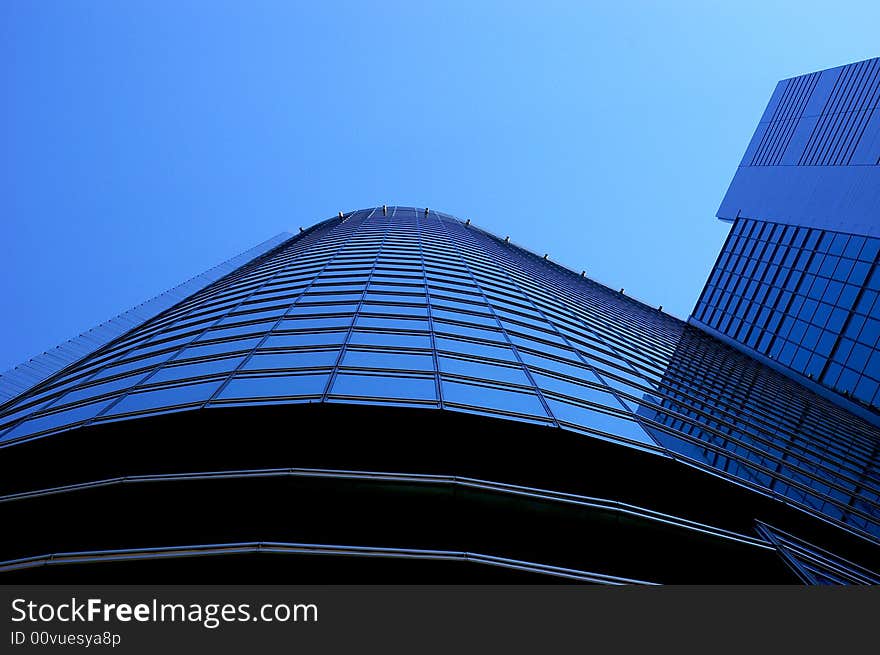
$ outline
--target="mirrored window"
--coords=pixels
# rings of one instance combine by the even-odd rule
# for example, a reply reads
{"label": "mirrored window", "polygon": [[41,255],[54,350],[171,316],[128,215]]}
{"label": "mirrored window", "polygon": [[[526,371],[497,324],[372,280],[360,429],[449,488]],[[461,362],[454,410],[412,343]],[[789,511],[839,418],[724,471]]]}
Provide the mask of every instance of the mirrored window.
{"label": "mirrored window", "polygon": [[331,392],[334,396],[346,396],[390,399],[431,401],[436,400],[436,385],[433,377],[408,377],[368,375],[360,375],[344,373],[339,373],[334,382]]}
{"label": "mirrored window", "polygon": [[541,417],[547,416],[539,399],[532,393],[521,392],[498,387],[481,386],[445,379],[442,382],[442,391],[444,402],[461,404],[491,410]]}
{"label": "mirrored window", "polygon": [[434,371],[434,366],[432,355],[409,353],[382,351],[383,352],[348,349],[343,357],[342,365],[348,367],[425,371]]}
{"label": "mirrored window", "polygon": [[364,332],[355,330],[351,335],[350,342],[353,345],[370,345],[392,347],[396,348],[400,347],[405,348],[430,349],[431,345],[431,341],[428,335],[397,333]]}
{"label": "mirrored window", "polygon": [[150,384],[162,382],[207,376],[230,372],[236,368],[243,360],[243,356],[216,359],[163,367],[150,377],[148,381]]}
{"label": "mirrored window", "polygon": [[521,367],[503,366],[491,363],[445,356],[438,357],[441,371],[445,373],[470,377],[479,380],[493,380],[526,386],[532,386],[527,376]]}
{"label": "mirrored window", "polygon": [[258,377],[246,376],[235,376],[217,397],[218,400],[277,399],[295,397],[303,397],[320,398],[323,393],[329,378],[329,372],[319,374],[308,374]]}
{"label": "mirrored window", "polygon": [[561,422],[567,423],[589,431],[597,431],[611,435],[621,437],[652,446],[657,445],[637,423],[617,416],[598,411],[572,403],[547,397],[547,401],[554,416]]}
{"label": "mirrored window", "polygon": [[114,379],[107,382],[86,387],[80,387],[66,394],[56,401],[52,406],[59,406],[79,402],[86,399],[98,397],[107,394],[131,388],[137,385],[145,376],[143,373],[133,375]]}
{"label": "mirrored window", "polygon": [[344,341],[347,333],[343,331],[335,331],[333,332],[317,332],[311,333],[307,332],[299,333],[275,334],[270,335],[260,347],[265,349],[276,348],[333,345],[341,345]]}
{"label": "mirrored window", "polygon": [[259,351],[251,357],[243,367],[244,370],[261,370],[282,369],[315,368],[331,367],[335,365],[339,355],[339,350],[322,350],[318,351],[308,350],[290,350],[282,352],[265,352]]}

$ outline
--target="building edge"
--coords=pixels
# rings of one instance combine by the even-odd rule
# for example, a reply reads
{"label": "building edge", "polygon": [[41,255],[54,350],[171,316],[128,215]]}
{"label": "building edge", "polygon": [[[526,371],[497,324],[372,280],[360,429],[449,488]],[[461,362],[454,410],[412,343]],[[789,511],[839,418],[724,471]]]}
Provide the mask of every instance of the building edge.
{"label": "building edge", "polygon": [[0,374],[0,404],[10,401],[107,344],[114,339],[139,326],[178,303],[274,249],[296,236],[286,230],[239,254],[228,259],[176,286],[171,288],[64,342]]}

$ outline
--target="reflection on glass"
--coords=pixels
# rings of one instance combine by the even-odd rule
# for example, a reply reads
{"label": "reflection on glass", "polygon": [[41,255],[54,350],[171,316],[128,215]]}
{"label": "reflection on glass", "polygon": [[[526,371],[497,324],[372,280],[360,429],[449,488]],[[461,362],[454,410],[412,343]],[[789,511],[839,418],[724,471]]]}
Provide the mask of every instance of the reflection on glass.
{"label": "reflection on glass", "polygon": [[167,366],[161,369],[149,378],[149,384],[161,382],[214,375],[234,370],[243,359],[243,356],[229,358],[217,359],[172,366]]}
{"label": "reflection on glass", "polygon": [[[282,306],[270,310],[256,311],[252,311],[245,313],[239,313],[228,316],[218,321],[217,326],[220,327],[238,323],[251,322],[257,322],[262,320],[277,319],[287,308]],[[244,309],[251,309],[246,307]]]}
{"label": "reflection on glass", "polygon": [[240,376],[233,378],[218,396],[216,400],[249,399],[266,399],[296,397],[308,397],[319,398],[323,392],[330,374],[310,374],[260,377]]}
{"label": "reflection on glass", "polygon": [[317,317],[304,316],[293,318],[287,318],[281,321],[275,331],[297,330],[302,331],[338,328],[347,328],[351,325],[353,316],[327,316]]}
{"label": "reflection on glass", "polygon": [[168,352],[137,360],[131,360],[100,370],[92,380],[102,379],[126,373],[131,371],[153,366],[166,361],[176,353],[172,352]]}
{"label": "reflection on glass", "polygon": [[420,331],[428,331],[428,322],[423,320],[382,317],[360,316],[357,321],[357,327],[364,328],[379,328],[389,330]]}
{"label": "reflection on glass", "polygon": [[66,394],[52,405],[59,406],[74,403],[89,398],[93,398],[116,391],[128,389],[134,386],[144,378],[144,373],[134,375],[112,380],[104,383],[76,389]]}
{"label": "reflection on glass", "polygon": [[381,351],[383,352],[348,349],[343,357],[342,366],[351,367],[422,371],[434,371],[433,355]]}
{"label": "reflection on glass", "polygon": [[450,323],[443,321],[434,321],[434,330],[439,333],[447,333],[452,335],[498,342],[505,342],[504,334],[499,330],[492,330],[481,328]]}
{"label": "reflection on glass", "polygon": [[[637,399],[649,388],[652,400],[624,401],[667,447],[725,475],[739,477],[856,529],[880,534],[877,429],[817,398],[672,318],[453,220],[394,208],[375,222],[362,212],[324,233],[320,229],[196,295],[4,407],[4,418],[13,438],[77,423],[109,407],[108,417],[210,402],[217,405],[315,402],[327,395],[331,402],[436,407],[438,378],[445,406],[452,410],[552,425],[548,405],[564,430],[646,446],[653,442],[617,399],[623,391]],[[780,365],[793,362],[822,383],[868,400],[880,394],[880,358],[872,355],[880,338],[880,273],[872,268],[879,240],[861,243],[820,234],[739,221],[694,316],[775,356]],[[122,398],[35,417],[32,410],[63,392],[62,403],[85,403],[106,392]],[[195,344],[189,338],[229,311],[235,311]],[[115,363],[135,347],[143,359]],[[820,243],[829,250],[814,259],[809,249]],[[429,277],[431,321],[422,285]],[[361,293],[369,278],[373,286],[361,304]],[[768,246],[773,239],[786,239],[783,249]]]}
{"label": "reflection on glass", "polygon": [[483,357],[512,362],[517,361],[513,350],[508,347],[492,345],[448,338],[438,336],[435,340],[438,350],[475,356],[476,357]]}
{"label": "reflection on glass", "polygon": [[22,436],[35,434],[52,429],[57,429],[88,420],[94,417],[105,407],[112,402],[111,398],[94,403],[79,406],[63,411],[39,417],[26,421],[11,429],[3,435],[0,441],[7,441]]}
{"label": "reflection on glass", "polygon": [[384,304],[365,302],[361,309],[361,314],[376,314],[398,316],[427,317],[427,307],[423,305],[416,306],[414,305],[404,305]]}
{"label": "reflection on glass", "polygon": [[261,339],[257,337],[233,340],[210,344],[192,346],[183,350],[174,361],[192,358],[201,358],[215,355],[252,350]]}
{"label": "reflection on glass", "polygon": [[575,427],[590,431],[597,431],[653,446],[657,445],[637,423],[620,417],[591,409],[577,404],[556,399],[552,397],[547,397],[547,401],[551,411],[558,421],[574,425]]}
{"label": "reflection on glass", "polygon": [[213,329],[206,331],[197,341],[198,343],[213,340],[244,336],[254,334],[262,334],[269,331],[276,321],[266,321],[266,322]]}
{"label": "reflection on glass", "polygon": [[574,381],[533,372],[533,376],[540,389],[568,396],[577,400],[618,408],[618,406],[613,396],[604,390],[606,386],[602,385],[597,388],[578,383]]}
{"label": "reflection on glass", "polygon": [[436,399],[436,386],[433,377],[408,377],[384,375],[360,375],[340,373],[336,378],[330,393],[335,396],[347,396],[389,399],[432,401]]}
{"label": "reflection on glass", "polygon": [[173,387],[169,387],[131,393],[126,396],[115,405],[109,409],[105,416],[173,407],[206,401],[216,389],[220,388],[221,380],[211,382],[190,384]]}
{"label": "reflection on glass", "polygon": [[446,373],[470,377],[480,380],[495,380],[518,385],[531,386],[529,379],[521,367],[504,366],[483,362],[445,356],[440,356],[439,361],[441,370]]}
{"label": "reflection on glass", "polygon": [[244,366],[243,370],[289,369],[330,367],[334,365],[338,357],[339,350],[306,351],[302,350],[292,350],[284,352],[268,353],[258,351]]}
{"label": "reflection on glass", "polygon": [[430,349],[431,345],[430,337],[427,335],[396,333],[363,332],[355,330],[351,335],[350,340],[350,344],[423,349]]}
{"label": "reflection on glass", "polygon": [[293,347],[339,345],[343,343],[347,333],[343,331],[337,331],[333,332],[298,333],[282,334],[274,334],[266,339],[260,348],[278,348]]}

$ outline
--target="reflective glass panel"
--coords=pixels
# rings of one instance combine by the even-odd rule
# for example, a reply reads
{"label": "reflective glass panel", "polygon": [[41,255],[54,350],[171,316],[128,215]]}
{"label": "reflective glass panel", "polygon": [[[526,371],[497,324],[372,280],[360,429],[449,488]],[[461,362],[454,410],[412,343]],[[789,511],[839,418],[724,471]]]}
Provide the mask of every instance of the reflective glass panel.
{"label": "reflective glass panel", "polygon": [[433,378],[426,378],[346,374],[340,373],[334,382],[331,393],[336,396],[346,396],[369,397],[386,399],[415,400],[431,401],[436,399],[436,386]]}
{"label": "reflective glass panel", "polygon": [[296,397],[321,397],[330,374],[316,374],[257,377],[248,377],[238,376],[229,381],[229,383],[217,397],[218,400],[243,399],[261,399]]}

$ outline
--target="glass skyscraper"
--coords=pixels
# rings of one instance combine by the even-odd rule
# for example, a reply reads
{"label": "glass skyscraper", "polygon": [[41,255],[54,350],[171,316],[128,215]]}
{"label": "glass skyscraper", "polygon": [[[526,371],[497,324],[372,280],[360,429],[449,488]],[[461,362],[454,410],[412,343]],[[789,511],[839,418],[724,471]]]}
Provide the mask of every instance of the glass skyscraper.
{"label": "glass skyscraper", "polygon": [[[739,218],[690,324],[463,221],[431,209],[388,206],[343,213],[293,235],[281,235],[83,338],[0,379],[0,520],[15,528],[0,546],[0,578],[33,581],[134,579],[176,581],[551,581],[555,578],[604,583],[746,582],[877,583],[880,566],[880,431],[870,409],[750,354],[762,342],[704,316],[717,290],[742,280],[758,285],[756,243],[786,244],[778,267],[820,279],[828,257],[852,264],[843,279],[826,278],[865,293],[877,253],[870,238],[826,241],[825,227],[791,227],[776,216]],[[789,309],[750,295],[753,301],[788,318]],[[802,347],[790,332],[781,338]]]}
{"label": "glass skyscraper", "polygon": [[733,223],[731,232],[694,312],[694,322],[784,370],[816,384],[819,390],[840,396],[875,422],[880,401],[880,304],[874,305],[880,291],[880,272],[876,265],[880,242],[880,109],[880,62],[877,58],[781,81],[776,88],[717,215]]}

